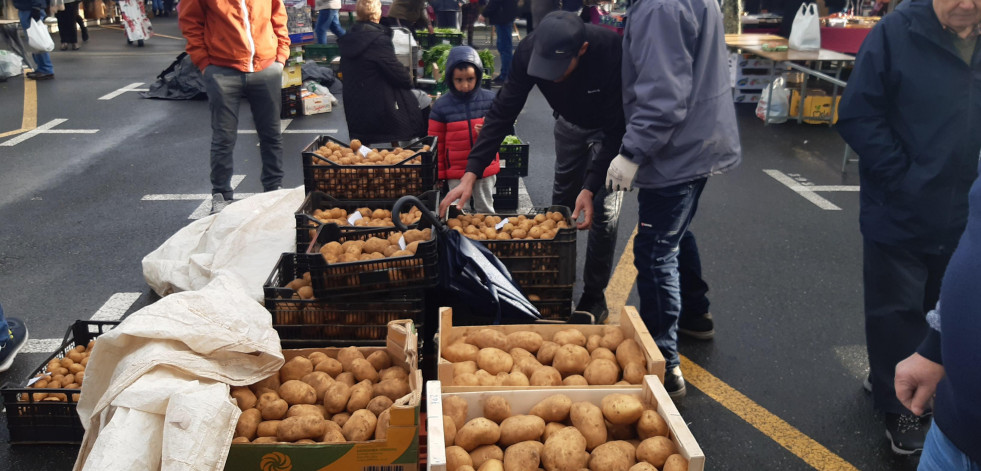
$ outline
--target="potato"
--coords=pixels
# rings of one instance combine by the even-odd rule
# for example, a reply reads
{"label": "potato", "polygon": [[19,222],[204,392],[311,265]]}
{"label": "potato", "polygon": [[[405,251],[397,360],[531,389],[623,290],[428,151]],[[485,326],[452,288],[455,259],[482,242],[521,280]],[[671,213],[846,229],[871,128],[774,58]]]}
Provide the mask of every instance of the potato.
{"label": "potato", "polygon": [[278,441],[276,437],[275,437],[269,436],[271,437],[258,437],[254,440],[251,442],[254,444],[271,444],[278,443]]}
{"label": "potato", "polygon": [[667,458],[663,467],[662,466],[662,471],[688,471],[688,462],[682,455],[678,454],[672,454]]}
{"label": "potato", "polygon": [[345,371],[335,377],[335,382],[340,382],[345,384],[349,387],[353,387],[357,381],[356,381],[353,373]]}
{"label": "potato", "polygon": [[541,442],[535,441],[525,441],[507,447],[504,453],[504,468],[508,471],[537,471],[541,464],[541,454],[544,446]]}
{"label": "potato", "polygon": [[261,414],[261,418],[264,420],[278,420],[284,418],[287,412],[289,405],[286,401],[281,399],[276,392],[268,392],[261,395],[258,402],[257,407]]}
{"label": "potato", "polygon": [[355,380],[360,382],[366,380],[372,383],[378,381],[378,374],[376,370],[367,359],[359,358],[354,358],[351,363],[350,371],[354,374]]}
{"label": "potato", "polygon": [[542,438],[543,441],[548,439],[549,436],[560,430],[564,429],[567,425],[563,423],[555,422],[547,422]]}
{"label": "potato", "polygon": [[365,358],[361,351],[356,347],[353,346],[344,348],[338,351],[337,359],[342,365],[343,371],[348,372],[352,371],[351,369],[353,360],[358,359],[365,359]]}
{"label": "potato", "polygon": [[636,424],[636,428],[638,437],[643,440],[657,436],[661,436],[668,437],[671,432],[664,418],[659,415],[656,411],[648,409],[643,411]]}
{"label": "potato", "polygon": [[504,454],[501,448],[496,445],[483,445],[470,452],[471,459],[475,468],[480,468],[487,460],[496,460],[503,461]]}
{"label": "potato", "polygon": [[327,358],[317,363],[315,367],[315,371],[321,371],[326,373],[334,378],[342,372],[343,372],[343,367],[339,361],[335,359],[331,358]]}
{"label": "potato", "polygon": [[326,430],[326,422],[323,418],[309,415],[303,415],[286,418],[280,423],[277,429],[276,439],[283,442],[294,442],[298,440],[305,439],[321,438],[324,434]]}
{"label": "potato", "polygon": [[634,465],[630,467],[628,471],[657,471],[659,470],[649,463],[645,462],[639,462]]}
{"label": "potato", "polygon": [[587,441],[575,427],[566,427],[551,435],[545,442],[542,452],[542,463],[547,471],[579,470],[586,467],[590,456],[585,450]]}
{"label": "potato", "polygon": [[562,380],[562,386],[588,386],[589,383],[584,376],[580,375],[571,375]]}
{"label": "potato", "polygon": [[545,430],[545,421],[540,417],[533,415],[516,415],[504,419],[501,423],[500,437],[499,441],[500,445],[507,447],[520,442],[531,440],[541,440]]}
{"label": "potato", "polygon": [[369,411],[365,409],[360,409],[351,414],[351,418],[342,426],[342,433],[348,441],[365,441],[370,439],[375,430],[377,423],[377,417]]}
{"label": "potato", "polygon": [[454,363],[468,361],[476,361],[479,348],[473,345],[461,342],[457,342],[442,350],[442,357],[449,361]]}
{"label": "potato", "polygon": [[242,411],[235,428],[234,437],[245,437],[250,441],[255,439],[258,425],[262,421],[261,412],[257,409],[250,409]]}
{"label": "potato", "polygon": [[231,396],[235,399],[238,406],[242,411],[254,408],[258,400],[254,393],[248,387],[231,387]]}
{"label": "potato", "polygon": [[616,363],[616,357],[614,353],[609,349],[602,347],[600,347],[590,352],[591,361],[599,359],[605,359]]}
{"label": "potato", "polygon": [[620,344],[624,341],[624,336],[623,332],[619,327],[611,326],[605,326],[603,329],[603,334],[599,345],[612,351],[615,351]]}
{"label": "potato", "polygon": [[322,418],[326,418],[325,414],[326,412],[323,406],[311,404],[298,404],[290,407],[287,412],[287,418],[302,415],[313,415]]}
{"label": "potato", "polygon": [[335,414],[346,409],[347,404],[351,394],[351,388],[346,384],[336,380],[328,389],[324,396],[324,400],[323,403],[328,413]]}
{"label": "potato", "polygon": [[644,377],[647,373],[646,367],[641,363],[635,362],[629,362],[623,370],[623,380],[631,384],[641,384]]}
{"label": "potato", "polygon": [[387,434],[390,423],[391,413],[391,409],[385,409],[378,417],[375,428],[374,433],[374,440],[387,440]]}
{"label": "potato", "polygon": [[448,396],[443,399],[443,413],[452,419],[458,432],[465,425],[468,411],[468,405],[465,400],[457,396]]}
{"label": "potato", "polygon": [[554,356],[552,365],[563,377],[573,374],[582,374],[590,360],[589,352],[584,347],[572,344],[566,344],[559,347]]}
{"label": "potato", "polygon": [[370,353],[366,359],[376,371],[380,371],[386,368],[391,367],[392,363],[390,358],[387,352],[380,350]]}
{"label": "potato", "polygon": [[465,373],[454,377],[453,382],[453,386],[479,386],[480,382],[477,375],[474,373]]}
{"label": "potato", "polygon": [[499,331],[487,328],[483,328],[472,332],[467,336],[467,343],[474,345],[480,349],[493,348],[506,351],[509,347],[507,338],[505,334]]}
{"label": "potato", "polygon": [[562,384],[562,377],[558,370],[550,366],[542,366],[534,371],[529,380],[531,386],[557,386]]}
{"label": "potato", "polygon": [[262,437],[276,437],[279,424],[281,423],[281,420],[267,420],[259,423],[257,429],[257,436]]}
{"label": "potato", "polygon": [[616,355],[617,361],[621,368],[625,368],[627,364],[634,362],[642,364],[646,364],[646,359],[642,350],[638,344],[632,339],[625,339],[616,349]]}
{"label": "potato", "polygon": [[528,414],[540,417],[546,422],[563,422],[568,418],[572,404],[572,400],[567,396],[563,394],[554,394],[541,401],[531,408]]}
{"label": "potato", "polygon": [[577,402],[572,404],[570,411],[570,419],[573,425],[583,436],[586,440],[586,450],[590,451],[607,441],[607,430],[601,409],[597,406],[588,402]]}
{"label": "potato", "polygon": [[279,374],[281,383],[284,383],[293,380],[298,380],[307,374],[312,372],[314,368],[312,362],[308,359],[301,356],[297,356],[286,362],[280,370]]}
{"label": "potato", "polygon": [[357,410],[366,408],[372,397],[372,383],[368,380],[363,380],[350,389],[350,396],[346,408],[347,411],[352,414]]}
{"label": "potato", "polygon": [[585,347],[591,354],[595,349],[600,348],[600,343],[602,336],[594,334],[587,337],[587,341]]}
{"label": "potato", "polygon": [[612,361],[604,359],[597,359],[589,362],[583,374],[589,385],[611,385],[615,383],[619,380],[620,370],[617,364]]}
{"label": "potato", "polygon": [[502,386],[530,386],[530,382],[527,376],[523,373],[519,371],[512,371],[502,382]]}
{"label": "potato", "polygon": [[515,361],[514,365],[512,368],[512,372],[519,371],[529,378],[534,374],[534,372],[544,366],[535,357],[523,357],[519,356]]}
{"label": "potato", "polygon": [[675,445],[670,439],[660,436],[656,436],[642,441],[636,450],[636,456],[639,461],[645,461],[653,465],[658,468],[662,468],[669,456],[677,452]]}
{"label": "potato", "polygon": [[319,352],[314,352],[308,355],[307,357],[314,366],[315,371],[317,366],[321,361],[323,361],[329,357],[325,353],[317,351]]}
{"label": "potato", "polygon": [[469,453],[459,446],[448,446],[445,451],[446,455],[446,470],[458,470],[463,466],[470,466],[472,470],[472,465],[473,463]]}
{"label": "potato", "polygon": [[322,403],[324,395],[329,387],[334,381],[326,372],[318,371],[314,371],[302,377],[300,380],[314,388],[318,403]]}
{"label": "potato", "polygon": [[638,397],[619,393],[606,395],[601,401],[601,407],[604,417],[614,425],[634,423],[640,418],[645,408]]}
{"label": "potato", "polygon": [[[485,399],[483,409],[483,416],[499,424],[504,420],[511,416],[511,409],[507,399],[501,396],[490,396]],[[475,463],[478,467],[480,465]]]}
{"label": "potato", "polygon": [[628,443],[623,441],[614,441],[601,444],[592,451],[589,461],[589,469],[593,471],[627,471],[636,463],[634,447]]}
{"label": "potato", "polygon": [[231,443],[233,444],[250,443],[249,439],[245,437],[234,437]]}
{"label": "potato", "polygon": [[454,445],[454,443],[456,432],[456,426],[452,418],[444,414],[442,417],[443,424],[444,440],[445,446],[449,447]]}
{"label": "potato", "polygon": [[453,363],[453,377],[459,376],[465,374],[474,374],[477,370],[477,365],[475,361],[464,361],[466,362]]}
{"label": "potato", "polygon": [[400,366],[393,366],[379,371],[379,382],[393,379],[403,381],[407,381],[408,375],[408,371],[404,367]]}
{"label": "potato", "polygon": [[554,359],[554,355],[559,346],[557,343],[549,341],[545,341],[539,349],[536,355],[537,360],[544,365],[550,365]]}
{"label": "potato", "polygon": [[482,465],[475,471],[504,471],[503,461],[499,459],[491,459],[484,461]]}
{"label": "potato", "polygon": [[479,350],[476,362],[478,367],[486,371],[492,375],[496,375],[502,372],[506,373],[510,371],[513,365],[513,361],[512,357],[502,350],[490,347]]}
{"label": "potato", "polygon": [[458,429],[454,442],[456,446],[461,446],[464,450],[471,451],[482,445],[494,444],[500,439],[500,429],[499,425],[488,419],[483,417],[477,417],[467,422],[462,428]]}
{"label": "potato", "polygon": [[560,346],[568,344],[576,345],[581,347],[585,347],[587,339],[583,333],[577,329],[567,329],[555,333],[553,336],[552,341]]}
{"label": "potato", "polygon": [[376,396],[371,399],[367,404],[366,408],[377,416],[378,416],[385,410],[389,408],[393,405],[393,400],[385,396]]}
{"label": "potato", "polygon": [[514,348],[521,348],[533,354],[538,352],[544,342],[544,340],[542,336],[536,332],[529,332],[523,331],[521,332],[513,332],[506,335],[507,345],[507,350],[509,351]]}
{"label": "potato", "polygon": [[387,379],[372,386],[373,395],[378,396],[383,396],[387,397],[393,401],[396,401],[406,395],[411,393],[411,389],[407,380]]}
{"label": "potato", "polygon": [[343,427],[350,418],[351,414],[346,412],[342,412],[333,415],[329,420],[339,425],[337,426]]}
{"label": "potato", "polygon": [[325,434],[319,439],[323,443],[344,443],[346,440],[342,432],[341,426],[335,422],[329,420],[325,422]]}
{"label": "potato", "polygon": [[317,394],[315,389],[308,384],[298,380],[288,380],[281,385],[279,389],[279,396],[290,405],[299,404],[313,404],[317,402]]}
{"label": "potato", "polygon": [[256,394],[261,396],[261,389],[265,388],[274,391],[278,391],[280,384],[279,376],[278,373],[270,376],[250,386],[250,387]]}

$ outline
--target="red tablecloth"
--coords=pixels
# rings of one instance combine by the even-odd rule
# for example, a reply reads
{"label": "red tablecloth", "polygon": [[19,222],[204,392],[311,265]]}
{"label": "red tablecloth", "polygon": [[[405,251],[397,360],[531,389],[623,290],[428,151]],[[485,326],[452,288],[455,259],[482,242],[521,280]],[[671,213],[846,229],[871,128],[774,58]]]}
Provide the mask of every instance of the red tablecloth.
{"label": "red tablecloth", "polygon": [[845,27],[825,27],[821,26],[821,48],[852,55],[856,54],[865,38],[871,30],[871,28]]}

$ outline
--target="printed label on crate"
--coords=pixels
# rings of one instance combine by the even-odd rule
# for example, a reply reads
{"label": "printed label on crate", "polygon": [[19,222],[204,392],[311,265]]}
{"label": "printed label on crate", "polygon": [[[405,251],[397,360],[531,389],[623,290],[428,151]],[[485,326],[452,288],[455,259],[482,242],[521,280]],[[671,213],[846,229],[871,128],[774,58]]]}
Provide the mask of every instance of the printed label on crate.
{"label": "printed label on crate", "polygon": [[406,244],[404,236],[401,236],[398,242],[399,245],[401,250],[406,250],[407,245]]}
{"label": "printed label on crate", "polygon": [[505,225],[509,223],[509,222],[508,218],[503,218],[499,223],[495,225],[495,230],[501,230]]}
{"label": "printed label on crate", "polygon": [[507,168],[507,160],[505,159],[501,159],[500,158],[499,163],[500,168]]}
{"label": "printed label on crate", "polygon": [[33,378],[32,378],[27,382],[26,387],[30,387],[35,383],[44,377],[42,376],[37,376]]}
{"label": "printed label on crate", "polygon": [[362,155],[363,157],[367,157],[371,150],[368,146],[360,146],[359,151]]}
{"label": "printed label on crate", "polygon": [[348,219],[348,223],[352,226],[354,226],[356,221],[363,219],[363,217],[360,212],[361,211],[355,211]]}

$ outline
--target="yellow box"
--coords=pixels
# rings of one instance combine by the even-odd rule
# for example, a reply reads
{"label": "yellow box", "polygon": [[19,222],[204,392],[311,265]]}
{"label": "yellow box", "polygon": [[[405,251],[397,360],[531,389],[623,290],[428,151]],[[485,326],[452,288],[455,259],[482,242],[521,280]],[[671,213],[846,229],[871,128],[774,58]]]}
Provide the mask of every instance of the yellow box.
{"label": "yellow box", "polygon": [[[804,109],[803,114],[804,122],[811,124],[828,124],[828,117],[832,117],[832,124],[837,122],[838,118],[838,106],[841,96],[834,97],[834,101],[832,101],[832,97],[820,90],[808,90],[807,95],[804,100]],[[796,119],[799,113],[800,101],[800,95],[797,89],[792,91],[789,114],[788,118],[792,119]],[[833,118],[832,115],[832,103],[834,103],[833,108]]]}
{"label": "yellow box", "polygon": [[284,67],[282,75],[282,88],[302,85],[302,76],[301,67],[298,65],[289,65]]}

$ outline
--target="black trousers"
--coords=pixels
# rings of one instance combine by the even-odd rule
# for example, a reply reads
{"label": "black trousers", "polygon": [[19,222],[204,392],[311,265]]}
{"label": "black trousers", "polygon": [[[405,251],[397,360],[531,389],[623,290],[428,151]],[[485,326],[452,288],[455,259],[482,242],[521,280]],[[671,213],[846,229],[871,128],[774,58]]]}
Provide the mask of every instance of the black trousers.
{"label": "black trousers", "polygon": [[910,412],[897,400],[894,385],[896,364],[914,353],[927,333],[926,313],[933,309],[938,301],[942,278],[951,254],[928,254],[864,239],[863,266],[866,337],[872,382],[874,407],[884,412],[897,414]]}
{"label": "black trousers", "polygon": [[60,39],[61,43],[74,44],[78,43],[78,37],[77,22],[79,18],[79,7],[81,2],[65,3],[65,9],[55,13],[57,19]]}

